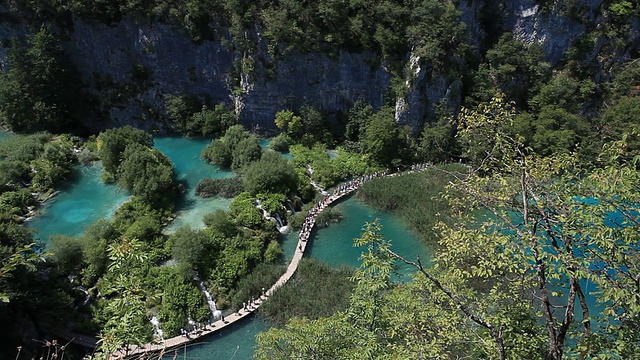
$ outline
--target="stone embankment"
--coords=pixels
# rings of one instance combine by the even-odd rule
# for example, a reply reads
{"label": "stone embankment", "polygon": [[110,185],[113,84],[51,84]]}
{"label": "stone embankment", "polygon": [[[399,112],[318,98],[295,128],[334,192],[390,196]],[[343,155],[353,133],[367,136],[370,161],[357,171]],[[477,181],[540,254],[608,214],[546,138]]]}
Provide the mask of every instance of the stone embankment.
{"label": "stone embankment", "polygon": [[300,233],[296,251],[284,274],[267,290],[256,299],[251,299],[243,308],[216,321],[182,335],[166,339],[155,343],[123,349],[119,352],[112,354],[111,360],[126,359],[136,359],[159,358],[162,354],[166,354],[178,349],[193,341],[225,328],[255,312],[265,300],[290,279],[296,271],[305,251],[318,214],[338,200],[352,193],[363,183],[372,179],[395,176],[400,174],[411,173],[428,169],[428,164],[418,164],[410,167],[408,171],[388,174],[387,173],[377,172],[371,175],[364,175],[338,186],[332,194],[325,197],[309,211]]}

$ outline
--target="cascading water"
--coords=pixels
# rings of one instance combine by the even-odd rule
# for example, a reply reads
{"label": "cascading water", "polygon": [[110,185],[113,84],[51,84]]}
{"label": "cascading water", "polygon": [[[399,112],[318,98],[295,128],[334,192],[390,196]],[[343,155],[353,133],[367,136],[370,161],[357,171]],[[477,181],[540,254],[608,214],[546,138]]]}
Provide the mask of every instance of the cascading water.
{"label": "cascading water", "polygon": [[297,213],[293,204],[290,200],[287,199],[286,204],[290,210],[291,210],[294,215]]}
{"label": "cascading water", "polygon": [[160,323],[156,316],[153,316],[150,321],[154,328],[155,328],[155,332],[158,337],[163,340],[164,339],[163,335],[163,331],[160,327]]}
{"label": "cascading water", "polygon": [[194,280],[196,280],[200,289],[204,294],[213,317],[215,318],[217,310],[217,308],[215,302],[212,298],[211,294],[209,293],[204,285],[203,281],[201,281],[197,275],[194,275]]}
{"label": "cascading water", "polygon": [[82,292],[86,295],[86,297],[83,303],[83,306],[88,304],[87,303],[90,301],[90,295],[87,289],[81,286],[77,286],[72,289],[74,290],[78,290]]}
{"label": "cascading water", "polygon": [[288,231],[289,227],[284,225],[282,220],[279,214],[276,211],[275,216],[275,217],[277,221],[278,229],[280,233],[284,234]]}
{"label": "cascading water", "polygon": [[261,210],[262,210],[264,218],[275,223],[280,233],[284,234],[288,232],[289,227],[284,225],[282,220],[280,216],[276,211],[275,216],[276,217],[270,216],[270,215],[266,210],[262,208],[261,202],[262,201],[258,199],[256,200],[257,204],[256,207]]}

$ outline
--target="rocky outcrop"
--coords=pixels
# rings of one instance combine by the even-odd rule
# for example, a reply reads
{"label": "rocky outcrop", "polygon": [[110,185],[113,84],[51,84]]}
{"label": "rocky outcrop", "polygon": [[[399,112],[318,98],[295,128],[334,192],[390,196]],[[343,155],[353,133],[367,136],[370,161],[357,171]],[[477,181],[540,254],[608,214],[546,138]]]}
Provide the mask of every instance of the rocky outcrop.
{"label": "rocky outcrop", "polygon": [[[95,97],[99,115],[87,120],[87,125],[94,130],[127,124],[148,129],[163,129],[164,98],[169,94],[194,94],[214,104],[221,102],[233,104],[246,126],[266,130],[274,127],[273,119],[276,112],[285,109],[297,109],[306,102],[330,114],[346,110],[359,98],[380,107],[391,83],[391,75],[373,54],[356,54],[343,51],[331,54],[313,53],[308,54],[290,53],[275,60],[260,54],[238,54],[224,38],[196,43],[181,29],[158,23],[141,23],[131,18],[125,18],[112,25],[70,19],[71,26],[57,29],[64,40],[63,46],[76,66],[86,86]],[[530,43],[541,43],[550,64],[558,64],[568,49],[601,20],[604,0],[578,0],[576,8],[580,10],[580,16],[575,16],[554,8],[542,12],[536,0],[506,0],[501,26],[506,30],[512,30],[516,37]],[[407,53],[407,75],[405,94],[396,101],[397,121],[419,130],[425,121],[431,121],[439,104],[453,108],[459,107],[462,88],[460,80],[431,72],[429,64]],[[459,7],[473,46],[481,48],[487,24],[485,10],[488,0],[459,1]],[[14,36],[23,38],[28,29],[21,19],[0,4],[0,63],[5,63],[9,37]],[[633,46],[637,47],[637,30]],[[638,30],[637,20],[632,28]]]}
{"label": "rocky outcrop", "polygon": [[[67,51],[89,88],[93,90],[96,96],[113,98],[104,110],[111,121],[105,126],[111,126],[132,123],[139,127],[146,128],[160,125],[157,114],[162,113],[165,96],[169,94],[194,94],[215,103],[232,101],[228,74],[233,67],[234,54],[219,42],[206,41],[199,44],[193,43],[187,35],[166,25],[158,24],[140,24],[130,19],[126,19],[112,26],[76,21],[65,45]],[[101,124],[92,124],[94,128]]]}
{"label": "rocky outcrop", "polygon": [[349,109],[356,100],[361,99],[377,108],[382,105],[384,91],[390,86],[390,75],[381,67],[370,64],[376,60],[374,54],[354,54],[341,51],[334,59],[325,54],[299,54],[288,56],[283,60],[275,62],[269,74],[263,66],[251,73],[243,83],[243,93],[239,96],[242,103],[241,119],[247,123],[266,128],[272,128],[275,111],[289,109],[296,109],[305,104],[309,104],[330,114]]}
{"label": "rocky outcrop", "polygon": [[233,103],[243,123],[249,127],[265,130],[274,128],[274,116],[277,111],[285,109],[297,109],[307,102],[329,114],[347,109],[359,98],[378,107],[382,102],[382,96],[390,81],[390,75],[381,68],[369,65],[376,60],[373,54],[353,54],[342,51],[335,59],[323,54],[294,54],[267,66],[253,59],[252,70],[235,75],[234,62],[246,60],[246,55],[241,56],[221,41],[205,41],[196,45],[186,34],[161,24],[140,24],[130,20],[124,20],[113,26],[76,21],[65,46],[82,76],[97,96],[112,96],[116,105],[105,110],[110,120],[108,124],[91,124],[92,128],[130,124],[145,128],[163,126],[152,116],[156,113],[162,114],[164,99],[167,94],[194,94],[215,104],[220,102]]}

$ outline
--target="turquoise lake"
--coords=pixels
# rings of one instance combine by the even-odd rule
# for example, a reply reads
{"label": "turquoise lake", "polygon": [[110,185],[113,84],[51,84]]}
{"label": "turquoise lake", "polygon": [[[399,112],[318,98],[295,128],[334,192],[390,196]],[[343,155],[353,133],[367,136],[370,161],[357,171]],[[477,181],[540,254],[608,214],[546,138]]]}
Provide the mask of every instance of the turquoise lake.
{"label": "turquoise lake", "polygon": [[[48,201],[39,210],[40,215],[28,222],[28,226],[38,230],[36,237],[45,242],[51,235],[60,234],[71,236],[79,236],[94,222],[102,218],[110,218],[118,207],[129,198],[127,192],[114,185],[106,185],[100,180],[102,173],[101,167],[98,163],[90,166],[74,166],[70,178],[59,187],[59,193],[55,198]],[[190,139],[175,137],[156,137],[154,141],[154,146],[170,157],[174,163],[177,179],[185,188],[184,198],[178,203],[177,217],[165,230],[170,233],[178,227],[186,225],[198,228],[204,227],[202,216],[218,209],[228,209],[231,200],[220,197],[204,199],[195,196],[195,187],[200,180],[206,177],[220,178],[233,176],[232,172],[222,170],[216,166],[210,165],[200,159],[200,153],[211,139]]]}
{"label": "turquoise lake", "polygon": [[45,243],[51,235],[58,234],[70,236],[79,236],[83,234],[87,227],[97,220],[104,218],[109,218],[114,214],[116,209],[129,198],[129,194],[124,190],[114,185],[105,185],[101,180],[102,171],[100,163],[89,166],[74,166],[68,180],[58,186],[59,194],[38,209],[39,214],[27,223],[29,227],[38,230],[36,237]]}
{"label": "turquoise lake", "polygon": [[[315,229],[305,256],[319,259],[335,267],[345,265],[356,267],[360,265],[359,257],[363,249],[352,246],[354,238],[360,237],[365,222],[371,222],[378,218],[383,227],[382,232],[386,239],[391,239],[393,250],[411,260],[415,260],[415,255],[420,255],[423,261],[428,261],[428,250],[413,233],[404,226],[400,218],[396,215],[374,209],[351,196],[347,199],[334,206],[344,215],[342,220],[327,227]],[[226,337],[215,334],[211,337],[204,337],[202,345],[195,345],[187,350],[187,359],[213,360],[222,359],[251,359],[255,345],[255,336],[260,332],[268,329],[269,325],[258,317],[253,320],[245,321],[235,324],[232,334]],[[291,258],[295,252],[298,238],[298,232],[293,232],[283,237],[282,247],[287,260]],[[398,272],[402,275],[415,272],[406,266],[400,266]],[[406,281],[409,276],[403,276],[399,281]],[[181,352],[177,358],[181,359],[185,354]],[[166,356],[163,360],[169,360],[173,356]]]}
{"label": "turquoise lake", "polygon": [[[255,342],[254,339],[257,334],[268,329],[270,324],[256,316],[251,316],[224,329],[224,330],[198,340],[198,342],[187,345],[186,352],[182,349],[179,350],[177,359],[218,360],[240,360],[251,359],[254,351]],[[166,355],[163,359],[167,360],[174,359],[175,352]]]}
{"label": "turquoise lake", "polygon": [[[113,185],[106,185],[100,180],[102,173],[100,163],[90,166],[74,166],[70,179],[59,188],[60,193],[40,208],[41,214],[29,222],[29,227],[39,230],[37,237],[45,241],[53,234],[80,236],[89,225],[99,219],[111,217],[117,208],[130,197],[125,191]],[[352,197],[334,205],[343,215],[343,220],[328,227],[314,230],[311,246],[305,256],[317,258],[337,267],[344,264],[355,267],[359,265],[358,258],[362,249],[352,247],[354,237],[359,237],[364,223],[379,218],[386,238],[392,239],[394,249],[402,255],[415,259],[416,252],[427,259],[427,250],[413,234],[405,228],[399,218],[391,214],[375,210]],[[177,179],[185,188],[184,196],[178,206],[177,217],[165,230],[170,232],[181,226],[203,227],[202,216],[217,209],[228,209],[230,200],[222,198],[201,199],[195,196],[195,187],[201,179],[207,177],[220,178],[234,176],[229,172],[208,164],[200,160],[200,152],[212,140],[208,139],[189,139],[177,137],[156,137],[153,144],[174,162]],[[257,316],[234,325],[229,329],[200,340],[187,347],[186,358],[207,360],[222,359],[249,359],[253,355],[256,334],[269,328],[269,324]],[[294,232],[283,237],[282,245],[287,259],[291,258],[296,248],[298,234]],[[269,140],[261,140],[262,148],[268,148]],[[401,274],[409,271],[405,269],[400,269]],[[179,358],[184,358],[185,353],[181,353]]]}

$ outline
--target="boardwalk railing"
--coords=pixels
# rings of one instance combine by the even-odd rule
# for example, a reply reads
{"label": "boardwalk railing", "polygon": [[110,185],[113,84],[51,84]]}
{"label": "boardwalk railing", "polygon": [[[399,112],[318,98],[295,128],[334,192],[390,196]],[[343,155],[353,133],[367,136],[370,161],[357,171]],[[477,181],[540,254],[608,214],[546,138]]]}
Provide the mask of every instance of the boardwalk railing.
{"label": "boardwalk railing", "polygon": [[258,298],[249,302],[247,306],[235,312],[197,330],[190,332],[186,335],[182,335],[162,340],[157,343],[146,344],[141,346],[133,346],[111,354],[111,359],[154,358],[175,350],[197,339],[218,331],[246,317],[257,310],[265,300],[290,279],[297,269],[306,249],[311,232],[315,224],[317,215],[338,200],[358,189],[361,184],[372,179],[386,177],[391,177],[402,174],[425,170],[428,166],[424,164],[410,166],[412,170],[390,174],[378,172],[372,175],[362,176],[347,182],[337,187],[333,194],[326,196],[310,210],[299,235],[297,247],[292,259],[287,268],[286,272],[267,290]]}

